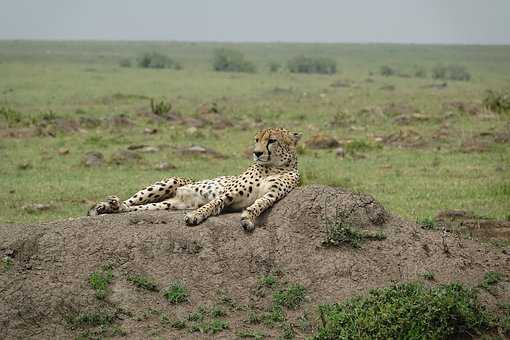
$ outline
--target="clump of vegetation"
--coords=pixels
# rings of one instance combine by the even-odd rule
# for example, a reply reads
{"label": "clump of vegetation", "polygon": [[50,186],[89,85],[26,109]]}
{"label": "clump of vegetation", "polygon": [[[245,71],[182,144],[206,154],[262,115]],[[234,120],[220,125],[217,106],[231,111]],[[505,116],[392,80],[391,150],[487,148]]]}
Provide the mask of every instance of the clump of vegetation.
{"label": "clump of vegetation", "polygon": [[295,309],[303,303],[305,298],[306,290],[302,285],[298,284],[292,284],[287,288],[274,293],[273,296],[273,303],[278,306],[284,306],[290,309]]}
{"label": "clump of vegetation", "polygon": [[89,282],[90,286],[94,289],[96,298],[101,300],[105,299],[110,292],[109,285],[112,281],[113,277],[112,268],[110,265],[103,265],[101,269],[94,272],[90,274],[89,278]]}
{"label": "clump of vegetation", "polygon": [[330,58],[320,57],[309,57],[302,55],[293,58],[289,60],[287,65],[288,69],[291,73],[307,73],[328,74],[332,74],[336,73],[337,68],[336,61]]}
{"label": "clump of vegetation", "polygon": [[214,71],[233,72],[237,72],[254,73],[256,69],[255,65],[250,61],[246,60],[243,54],[239,51],[231,49],[221,48],[215,50],[212,63]]}
{"label": "clump of vegetation", "polygon": [[270,309],[261,316],[261,320],[264,324],[268,325],[272,325],[275,323],[283,322],[285,320],[285,316],[282,305],[272,304]]}
{"label": "clump of vegetation", "polygon": [[249,330],[242,330],[237,332],[236,331],[236,336],[240,338],[245,338],[262,339],[266,338],[268,336],[265,334],[257,331]]}
{"label": "clump of vegetation", "polygon": [[269,71],[273,73],[278,72],[282,69],[282,67],[281,63],[274,61],[272,61],[268,63],[268,65]]}
{"label": "clump of vegetation", "polygon": [[425,272],[421,274],[423,278],[429,281],[434,281],[435,279],[434,273],[432,272]]}
{"label": "clump of vegetation", "polygon": [[485,273],[484,278],[484,279],[480,285],[481,288],[483,288],[492,294],[494,294],[494,288],[493,286],[502,281],[504,277],[505,277],[503,273],[494,271],[492,271]]}
{"label": "clump of vegetation", "polygon": [[396,69],[387,65],[384,65],[380,67],[380,71],[379,71],[382,76],[387,76],[385,77],[392,76],[393,76],[397,74],[398,72]]}
{"label": "clump of vegetation", "polygon": [[177,304],[182,303],[188,301],[188,293],[184,285],[180,282],[175,281],[177,282],[172,282],[164,291],[163,295],[169,302],[173,304]]}
{"label": "clump of vegetation", "polygon": [[117,314],[116,310],[104,309],[99,309],[97,310],[89,310],[80,312],[76,314],[71,314],[65,316],[67,323],[73,326],[84,327],[107,326],[111,324],[115,321]]}
{"label": "clump of vegetation", "polygon": [[419,224],[422,229],[430,230],[434,230],[437,229],[437,223],[435,219],[432,217],[428,216],[417,220],[417,224]]}
{"label": "clump of vegetation", "polygon": [[14,265],[14,262],[12,258],[8,256],[6,256],[2,258],[1,265],[1,270],[2,272],[6,272],[10,270]]}
{"label": "clump of vegetation", "polygon": [[195,324],[191,326],[191,332],[199,332],[205,334],[209,333],[216,334],[225,330],[229,329],[229,323],[225,320],[215,319],[210,322],[202,322]]}
{"label": "clump of vegetation", "polygon": [[133,275],[128,277],[128,281],[130,282],[137,287],[143,289],[151,291],[158,291],[158,287],[156,282],[150,278],[140,275]]}
{"label": "clump of vegetation", "polygon": [[336,246],[347,245],[356,248],[360,248],[363,241],[366,240],[380,241],[386,239],[386,235],[383,232],[371,233],[362,232],[353,228],[350,224],[344,222],[341,216],[337,216],[333,219],[326,219],[326,234],[325,238],[322,242],[322,246]]}
{"label": "clump of vegetation", "polygon": [[466,67],[462,65],[451,64],[446,66],[441,64],[437,64],[432,70],[432,77],[435,79],[451,80],[464,81],[468,81],[471,79],[471,75],[468,71]]}
{"label": "clump of vegetation", "polygon": [[282,330],[282,334],[281,338],[286,339],[292,339],[295,337],[295,333],[293,328],[291,324],[287,323],[284,323],[281,328]]}
{"label": "clump of vegetation", "polygon": [[489,90],[487,90],[484,97],[483,101],[483,105],[488,109],[494,112],[502,113],[505,112],[510,111],[510,94],[504,92]]}
{"label": "clump of vegetation", "polygon": [[175,329],[185,329],[186,327],[186,322],[183,320],[175,320],[171,323],[171,327]]}
{"label": "clump of vegetation", "polygon": [[217,306],[213,306],[213,307],[210,312],[211,317],[215,317],[215,318],[219,317],[223,317],[226,316],[226,313],[221,307]]}
{"label": "clump of vegetation", "polygon": [[263,276],[260,280],[260,284],[266,287],[271,288],[275,287],[277,284],[277,279],[274,275],[268,274],[270,275]]}
{"label": "clump of vegetation", "polygon": [[322,323],[314,339],[357,339],[361,338],[372,339],[394,339],[398,338],[413,339],[417,338],[440,339],[476,334],[490,326],[490,318],[486,311],[479,303],[473,290],[466,288],[459,284],[444,285],[429,289],[419,283],[409,283],[372,290],[368,295],[354,298],[340,304],[320,305],[319,310]]}
{"label": "clump of vegetation", "polygon": [[173,59],[163,54],[156,52],[144,53],[138,60],[137,63],[138,67],[143,68],[147,68],[164,69],[164,68],[180,70],[183,67]]}
{"label": "clump of vegetation", "polygon": [[163,100],[159,101],[155,101],[152,97],[150,100],[150,104],[151,112],[157,115],[162,115],[167,113],[171,111],[172,107],[172,104]]}
{"label": "clump of vegetation", "polygon": [[196,321],[198,322],[203,321],[207,314],[207,309],[204,307],[206,306],[199,306],[196,311],[193,312],[188,315],[188,320],[191,321]]}
{"label": "clump of vegetation", "polygon": [[382,148],[381,144],[374,143],[369,141],[365,139],[355,139],[345,145],[346,152],[350,153],[361,152],[367,152],[373,150]]}
{"label": "clump of vegetation", "polygon": [[0,122],[4,121],[8,127],[23,126],[27,126],[31,124],[35,123],[34,118],[28,116],[22,113],[10,108],[6,107],[0,107]]}
{"label": "clump of vegetation", "polygon": [[427,70],[423,67],[419,66],[415,66],[413,74],[414,74],[414,77],[419,78],[426,78],[427,76]]}

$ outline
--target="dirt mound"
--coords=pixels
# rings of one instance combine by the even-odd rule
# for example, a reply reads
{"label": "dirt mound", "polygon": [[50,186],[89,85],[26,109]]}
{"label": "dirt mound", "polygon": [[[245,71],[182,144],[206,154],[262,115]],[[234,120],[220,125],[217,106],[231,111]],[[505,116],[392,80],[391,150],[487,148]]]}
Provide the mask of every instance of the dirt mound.
{"label": "dirt mound", "polygon": [[[437,282],[459,281],[472,285],[481,281],[485,272],[492,270],[510,274],[508,257],[470,240],[437,231],[429,231],[391,215],[370,196],[322,186],[309,186],[296,189],[261,217],[253,234],[244,233],[239,225],[240,213],[225,214],[211,218],[197,227],[186,227],[183,221],[184,212],[135,213],[72,219],[36,225],[0,225],[0,253],[5,264],[0,276],[0,338],[69,338],[88,330],[99,320],[115,324],[132,339],[160,336],[167,338],[183,338],[197,336],[188,329],[181,330],[162,321],[166,318],[183,320],[200,306],[210,306],[221,302],[228,310],[229,328],[215,336],[234,338],[237,331],[245,329],[249,311],[265,311],[271,303],[271,297],[260,294],[260,277],[273,273],[281,282],[300,283],[306,290],[305,308],[313,313],[319,303],[337,301],[374,288],[404,281],[419,280],[424,272],[432,272]],[[365,241],[358,250],[348,246],[326,247],[321,246],[326,234],[326,221],[341,215],[341,222],[367,232],[384,234],[378,241]],[[152,292],[134,287],[128,279],[133,273],[153,278],[160,288],[176,280],[182,282],[189,294],[189,302],[175,305],[168,302],[161,292]],[[89,283],[89,275],[108,263],[112,271],[111,290],[104,300],[97,299]],[[85,312],[100,310],[115,310],[110,318],[93,318]],[[254,328],[272,336],[279,334],[279,330],[257,324]],[[291,309],[285,311],[287,320],[297,323],[301,314]],[[88,315],[82,324],[69,323],[78,316]],[[443,251],[445,242],[449,252]]]}

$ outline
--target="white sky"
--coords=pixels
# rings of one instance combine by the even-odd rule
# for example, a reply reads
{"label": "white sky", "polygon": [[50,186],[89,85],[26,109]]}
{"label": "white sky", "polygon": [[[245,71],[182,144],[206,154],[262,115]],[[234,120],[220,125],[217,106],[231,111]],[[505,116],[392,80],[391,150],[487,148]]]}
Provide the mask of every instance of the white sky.
{"label": "white sky", "polygon": [[357,1],[335,0],[149,0],[0,0],[0,39],[83,39],[106,40],[169,40],[192,41],[278,41],[301,42],[384,42],[409,43],[506,44],[510,44],[510,0],[361,0]]}

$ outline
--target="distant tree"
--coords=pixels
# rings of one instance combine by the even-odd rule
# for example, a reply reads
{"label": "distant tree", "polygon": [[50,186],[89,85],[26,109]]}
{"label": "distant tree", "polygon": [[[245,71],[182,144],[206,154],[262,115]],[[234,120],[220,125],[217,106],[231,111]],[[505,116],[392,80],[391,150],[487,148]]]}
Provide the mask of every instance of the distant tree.
{"label": "distant tree", "polygon": [[380,67],[380,74],[383,76],[392,76],[397,74],[397,71],[393,68],[387,65],[384,65]]}

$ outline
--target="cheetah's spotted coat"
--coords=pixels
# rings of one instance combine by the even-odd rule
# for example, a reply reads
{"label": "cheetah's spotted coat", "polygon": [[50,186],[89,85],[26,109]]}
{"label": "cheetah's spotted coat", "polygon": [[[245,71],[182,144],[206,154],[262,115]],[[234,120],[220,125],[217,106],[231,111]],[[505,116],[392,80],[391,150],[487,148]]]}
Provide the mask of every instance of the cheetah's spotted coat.
{"label": "cheetah's spotted coat", "polygon": [[88,214],[92,215],[147,210],[196,209],[185,215],[185,222],[189,225],[197,225],[212,215],[217,215],[226,208],[235,209],[244,209],[241,216],[241,225],[245,230],[250,231],[254,229],[255,220],[261,213],[287,194],[298,185],[300,177],[297,166],[296,145],[299,139],[299,134],[291,133],[284,129],[265,129],[255,135],[255,145],[253,154],[254,162],[245,172],[238,176],[224,176],[195,182],[189,179],[177,177],[171,177],[156,183],[138,192],[128,199],[122,202],[115,196],[108,197],[106,201],[99,203],[90,209]]}

